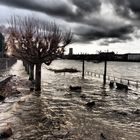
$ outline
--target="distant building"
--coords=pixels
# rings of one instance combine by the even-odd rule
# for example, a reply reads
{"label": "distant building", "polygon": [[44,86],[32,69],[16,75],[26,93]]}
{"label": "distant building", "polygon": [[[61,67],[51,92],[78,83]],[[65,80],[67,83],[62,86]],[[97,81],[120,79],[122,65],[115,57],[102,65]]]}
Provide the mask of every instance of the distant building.
{"label": "distant building", "polygon": [[125,54],[115,54],[115,60],[122,61],[127,61],[128,60],[128,56]]}
{"label": "distant building", "polygon": [[69,48],[69,55],[73,55],[73,48]]}
{"label": "distant building", "polygon": [[106,60],[104,59],[110,60],[114,60],[115,56],[115,53],[113,52],[99,52],[99,56],[100,60]]}
{"label": "distant building", "polygon": [[140,53],[128,53],[127,56],[128,61],[140,61]]}

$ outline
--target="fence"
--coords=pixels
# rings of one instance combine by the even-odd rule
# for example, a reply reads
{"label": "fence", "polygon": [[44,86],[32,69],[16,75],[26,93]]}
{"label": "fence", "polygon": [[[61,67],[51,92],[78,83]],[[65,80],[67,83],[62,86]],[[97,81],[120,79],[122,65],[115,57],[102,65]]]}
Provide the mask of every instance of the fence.
{"label": "fence", "polygon": [[12,66],[16,61],[16,59],[12,58],[0,58],[0,71],[3,71],[8,68]]}

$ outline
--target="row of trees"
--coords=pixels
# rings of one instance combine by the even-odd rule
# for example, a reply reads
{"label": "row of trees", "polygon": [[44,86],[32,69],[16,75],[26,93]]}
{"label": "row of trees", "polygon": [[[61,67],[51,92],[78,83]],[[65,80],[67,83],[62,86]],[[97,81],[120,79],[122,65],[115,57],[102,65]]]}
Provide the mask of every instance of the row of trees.
{"label": "row of trees", "polygon": [[[66,46],[71,43],[72,39],[72,35],[71,31],[63,31],[54,23],[43,22],[39,20],[32,17],[23,17],[25,18],[17,17],[13,16],[9,21],[9,27],[10,25],[9,32],[9,37],[7,41],[7,49],[11,51],[12,55],[18,59],[22,60],[30,66],[30,79],[32,80],[35,78],[35,90],[37,91],[41,90],[41,66],[44,62],[46,65],[50,65],[52,61],[63,54]],[[36,69],[35,72],[35,77],[34,76],[33,78],[33,73],[34,65]]]}

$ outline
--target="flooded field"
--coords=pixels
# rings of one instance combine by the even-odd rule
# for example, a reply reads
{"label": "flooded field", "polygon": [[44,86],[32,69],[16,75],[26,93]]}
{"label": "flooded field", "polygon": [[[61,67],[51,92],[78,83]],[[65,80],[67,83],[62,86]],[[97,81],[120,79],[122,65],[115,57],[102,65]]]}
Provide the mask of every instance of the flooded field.
{"label": "flooded field", "polygon": [[[13,131],[13,135],[8,140],[61,140],[61,139],[68,140],[135,140],[140,140],[140,88],[130,87],[130,90],[126,91],[120,91],[115,88],[110,89],[108,85],[103,86],[101,78],[86,76],[84,80],[81,77],[81,73],[72,74],[66,73],[55,73],[51,71],[47,70],[47,68],[54,68],[58,69],[63,68],[76,68],[81,70],[82,66],[80,61],[57,60],[52,63],[49,67],[43,65],[42,72],[42,90],[40,94],[34,92],[30,92],[26,82],[27,76],[21,63],[19,61],[6,73],[15,74],[20,77],[18,89],[21,93],[17,96],[6,98],[5,103],[0,103],[0,128],[6,125],[7,121],[11,123],[11,127]],[[140,63],[112,62],[108,62],[108,75],[116,75],[120,77],[135,79],[139,79],[140,75],[139,71],[140,67]],[[102,73],[103,71],[103,63],[95,64],[91,62],[86,62],[86,71],[94,71]],[[69,85],[74,85],[81,86],[82,88],[81,92],[73,92],[69,90]],[[96,104],[91,108],[86,106],[87,103],[92,101]],[[15,83],[17,79],[16,77],[12,79]]]}

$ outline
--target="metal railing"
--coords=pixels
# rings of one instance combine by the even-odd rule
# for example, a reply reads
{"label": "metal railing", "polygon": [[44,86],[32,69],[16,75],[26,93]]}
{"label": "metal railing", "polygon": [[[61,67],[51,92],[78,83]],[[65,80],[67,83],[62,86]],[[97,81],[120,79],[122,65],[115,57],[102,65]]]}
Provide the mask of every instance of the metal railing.
{"label": "metal railing", "polygon": [[[124,78],[122,78],[114,76],[107,75],[106,78],[106,80],[111,81],[123,83],[129,85],[136,86],[134,87],[138,88],[140,84],[140,81],[139,80],[135,80]],[[104,75],[101,73],[87,71],[86,70],[85,75],[92,76],[99,78],[103,78]]]}

